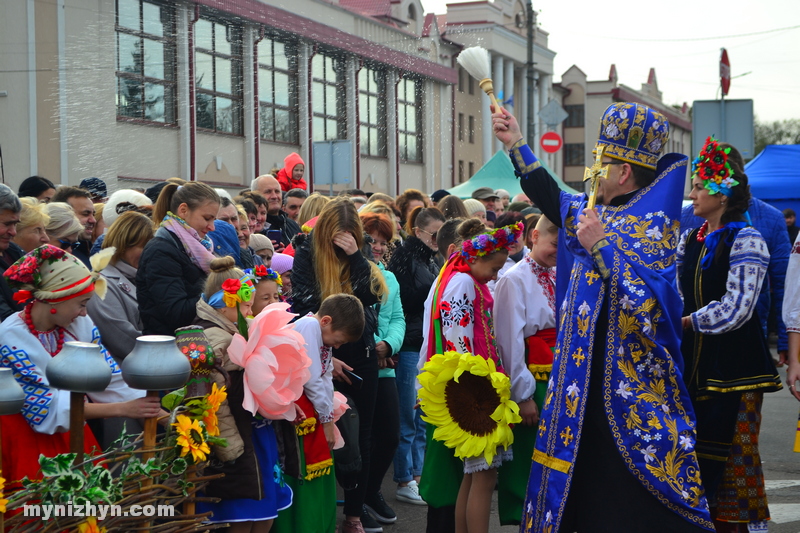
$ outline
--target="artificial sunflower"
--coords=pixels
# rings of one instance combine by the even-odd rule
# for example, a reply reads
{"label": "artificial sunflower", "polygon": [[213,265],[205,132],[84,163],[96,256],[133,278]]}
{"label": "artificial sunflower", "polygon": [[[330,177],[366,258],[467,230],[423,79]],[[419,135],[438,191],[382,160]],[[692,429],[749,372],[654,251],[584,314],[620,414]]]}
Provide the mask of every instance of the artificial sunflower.
{"label": "artificial sunflower", "polygon": [[6,506],[9,500],[3,498],[5,479],[2,477],[0,477],[0,513],[5,513],[6,511]]}
{"label": "artificial sunflower", "polygon": [[203,421],[207,431],[210,436],[219,436],[220,432],[218,424],[217,412],[222,402],[226,400],[227,396],[226,387],[218,388],[216,382],[212,386],[212,391],[205,397],[206,407],[203,416]]}
{"label": "artificial sunflower", "polygon": [[108,530],[105,528],[101,528],[97,525],[97,521],[96,517],[88,517],[87,520],[78,525],[78,529],[79,533],[104,533]]}
{"label": "artificial sunflower", "polygon": [[520,422],[519,406],[510,399],[510,379],[497,370],[494,362],[471,354],[451,351],[443,354],[436,354],[425,364],[418,379],[422,387],[419,393],[421,407],[424,413],[423,420],[436,426],[433,437],[453,449],[456,456],[462,458],[483,456],[490,465],[499,445],[506,449],[513,443],[513,434],[509,425]]}
{"label": "artificial sunflower", "polygon": [[195,462],[206,460],[207,454],[210,454],[210,449],[203,436],[203,429],[198,421],[191,418],[185,415],[177,415],[177,421],[172,425],[175,426],[178,434],[177,445],[182,447],[180,456],[184,458],[190,451]]}

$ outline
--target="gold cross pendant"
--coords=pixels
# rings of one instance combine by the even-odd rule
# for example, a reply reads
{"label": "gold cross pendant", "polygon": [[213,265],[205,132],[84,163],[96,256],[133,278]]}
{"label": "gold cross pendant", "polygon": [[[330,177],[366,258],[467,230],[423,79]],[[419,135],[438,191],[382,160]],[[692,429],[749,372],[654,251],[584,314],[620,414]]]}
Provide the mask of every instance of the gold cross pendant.
{"label": "gold cross pendant", "polygon": [[603,157],[605,146],[601,146],[597,150],[595,161],[591,168],[587,167],[585,170],[584,181],[591,181],[590,194],[587,206],[588,209],[593,209],[595,205],[597,192],[600,178],[607,179],[608,168],[603,165],[602,157]]}

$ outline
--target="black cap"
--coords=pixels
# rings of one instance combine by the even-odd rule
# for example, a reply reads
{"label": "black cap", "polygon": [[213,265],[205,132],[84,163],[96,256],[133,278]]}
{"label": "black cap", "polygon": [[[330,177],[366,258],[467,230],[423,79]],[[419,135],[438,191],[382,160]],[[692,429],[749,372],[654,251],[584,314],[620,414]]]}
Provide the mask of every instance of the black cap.
{"label": "black cap", "polygon": [[79,185],[79,188],[89,191],[92,196],[95,197],[103,198],[107,197],[107,187],[104,181],[99,178],[95,177],[90,177],[82,180]]}
{"label": "black cap", "polygon": [[437,202],[441,201],[444,197],[451,195],[450,194],[447,190],[441,189],[440,189],[432,193],[430,197],[433,202]]}

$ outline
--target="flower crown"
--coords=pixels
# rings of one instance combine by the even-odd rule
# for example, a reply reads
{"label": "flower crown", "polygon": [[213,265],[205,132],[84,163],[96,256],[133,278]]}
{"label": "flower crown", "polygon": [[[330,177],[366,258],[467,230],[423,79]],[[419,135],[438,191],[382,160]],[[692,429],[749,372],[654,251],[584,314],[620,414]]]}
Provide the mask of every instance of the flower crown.
{"label": "flower crown", "polygon": [[231,278],[224,281],[221,286],[221,290],[208,297],[207,301],[210,306],[216,309],[224,307],[235,308],[240,302],[248,302],[253,298],[254,288],[253,278],[250,274],[246,274],[239,279]]}
{"label": "flower crown", "polygon": [[279,273],[276,271],[263,265],[257,265],[252,269],[246,270],[245,272],[253,276],[257,283],[263,280],[275,281],[279,287],[282,287],[282,279]]}
{"label": "flower crown", "polygon": [[692,177],[696,176],[704,181],[704,186],[711,195],[720,192],[729,198],[732,194],[732,188],[740,183],[733,178],[734,172],[729,161],[730,147],[722,149],[717,139],[709,136],[699,154],[692,164]]}
{"label": "flower crown", "polygon": [[472,263],[478,258],[491,254],[501,249],[507,249],[515,244],[521,236],[524,226],[522,222],[511,225],[495,229],[482,233],[471,239],[463,242],[461,254],[466,261]]}

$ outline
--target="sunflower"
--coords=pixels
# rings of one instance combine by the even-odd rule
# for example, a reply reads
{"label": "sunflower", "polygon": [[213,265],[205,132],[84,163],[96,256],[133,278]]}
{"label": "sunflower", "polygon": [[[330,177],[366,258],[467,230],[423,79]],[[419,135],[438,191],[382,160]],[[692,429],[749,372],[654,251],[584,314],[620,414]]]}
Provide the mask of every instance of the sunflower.
{"label": "sunflower", "polygon": [[433,437],[453,449],[456,456],[462,458],[483,456],[490,465],[499,445],[506,449],[513,443],[513,434],[509,425],[520,422],[519,406],[510,399],[510,379],[496,369],[495,362],[470,354],[451,351],[433,356],[425,365],[418,379],[422,387],[419,393],[421,407],[424,413],[423,420],[436,426]]}
{"label": "sunflower", "polygon": [[222,402],[226,400],[227,396],[226,387],[218,388],[216,383],[213,383],[212,390],[205,398],[205,405],[206,409],[203,414],[203,421],[207,431],[210,436],[219,436],[220,432],[218,424],[217,412]]}
{"label": "sunflower", "polygon": [[199,422],[185,415],[177,415],[177,422],[172,425],[176,427],[178,433],[177,444],[182,447],[180,456],[184,458],[190,451],[194,461],[205,461],[206,455],[210,453],[210,449],[203,436],[203,430]]}
{"label": "sunflower", "polygon": [[78,529],[79,533],[105,533],[108,529],[98,527],[96,517],[88,517],[87,520],[78,525]]}
{"label": "sunflower", "polygon": [[6,511],[6,506],[9,500],[3,498],[3,494],[5,482],[5,479],[2,477],[0,477],[0,513],[5,513]]}

